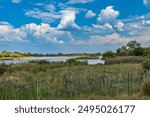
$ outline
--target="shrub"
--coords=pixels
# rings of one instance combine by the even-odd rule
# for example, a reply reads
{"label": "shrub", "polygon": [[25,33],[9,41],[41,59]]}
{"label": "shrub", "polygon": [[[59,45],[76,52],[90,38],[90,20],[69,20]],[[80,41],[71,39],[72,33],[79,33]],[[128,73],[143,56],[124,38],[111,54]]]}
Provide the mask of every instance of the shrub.
{"label": "shrub", "polygon": [[69,59],[64,63],[68,65],[68,64],[71,65],[88,65],[88,62],[86,61],[80,61],[73,59]]}
{"label": "shrub", "polygon": [[145,48],[143,54],[145,56],[150,56],[150,48]]}
{"label": "shrub", "polygon": [[147,80],[146,79],[142,85],[142,92],[144,96],[150,96],[150,79]]}
{"label": "shrub", "polygon": [[104,53],[103,54],[103,58],[111,58],[115,57],[115,53],[112,52],[112,51],[108,51]]}
{"label": "shrub", "polygon": [[42,64],[46,64],[51,63],[49,61],[45,60],[38,60],[40,61],[36,60],[31,60],[33,61],[29,61],[29,63],[33,63]]}
{"label": "shrub", "polygon": [[133,54],[136,56],[142,56],[144,52],[144,49],[142,47],[138,47],[133,49]]}
{"label": "shrub", "polygon": [[142,64],[143,68],[149,70],[150,68],[150,59],[145,60]]}

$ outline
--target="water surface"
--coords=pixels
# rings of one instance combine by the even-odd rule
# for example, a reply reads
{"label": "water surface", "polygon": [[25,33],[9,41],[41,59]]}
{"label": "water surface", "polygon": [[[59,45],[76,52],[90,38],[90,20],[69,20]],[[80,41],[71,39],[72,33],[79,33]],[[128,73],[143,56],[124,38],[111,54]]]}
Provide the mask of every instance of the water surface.
{"label": "water surface", "polygon": [[[35,57],[29,58],[18,60],[0,60],[0,63],[11,64],[22,63],[26,63],[30,61],[36,61],[45,60],[51,62],[64,62],[69,59],[76,58],[74,57],[64,57],[61,56],[57,57]],[[101,60],[101,58],[97,59],[85,59],[87,60],[82,59],[79,61],[87,61],[89,65],[90,64],[98,64],[99,63],[104,64],[104,62],[105,61]]]}

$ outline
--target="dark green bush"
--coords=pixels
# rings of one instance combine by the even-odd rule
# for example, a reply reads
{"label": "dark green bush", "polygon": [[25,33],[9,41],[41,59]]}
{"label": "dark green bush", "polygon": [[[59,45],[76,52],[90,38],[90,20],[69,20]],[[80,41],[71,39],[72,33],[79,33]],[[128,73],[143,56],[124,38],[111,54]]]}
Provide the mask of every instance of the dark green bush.
{"label": "dark green bush", "polygon": [[29,63],[33,63],[42,64],[46,64],[51,63],[49,61],[45,60],[38,60],[40,61],[36,60],[32,60],[34,61],[29,61]]}
{"label": "dark green bush", "polygon": [[73,59],[68,59],[65,63],[65,64],[70,65],[88,65],[88,62],[86,61],[81,61]]}
{"label": "dark green bush", "polygon": [[150,96],[150,79],[147,80],[146,79],[142,85],[142,92],[144,96]]}
{"label": "dark green bush", "polygon": [[133,50],[133,54],[136,56],[142,56],[144,52],[144,48],[140,47],[135,48]]}
{"label": "dark green bush", "polygon": [[103,54],[103,58],[111,58],[115,57],[115,53],[112,52],[112,51],[108,51],[104,53]]}
{"label": "dark green bush", "polygon": [[150,59],[145,60],[142,64],[143,68],[149,70],[150,68]]}

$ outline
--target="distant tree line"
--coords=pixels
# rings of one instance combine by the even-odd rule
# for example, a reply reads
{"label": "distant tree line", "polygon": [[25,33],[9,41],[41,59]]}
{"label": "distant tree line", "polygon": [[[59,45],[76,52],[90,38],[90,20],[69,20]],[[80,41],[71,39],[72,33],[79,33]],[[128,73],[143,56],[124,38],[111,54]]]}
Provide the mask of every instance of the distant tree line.
{"label": "distant tree line", "polygon": [[141,44],[135,41],[131,41],[125,46],[123,46],[117,49],[116,52],[108,51],[104,53],[103,52],[103,56],[104,58],[109,57],[107,58],[118,56],[150,56],[150,47],[142,47]]}
{"label": "distant tree line", "polygon": [[32,56],[35,57],[50,56],[90,56],[90,57],[94,56],[92,57],[97,56],[101,56],[101,53],[100,52],[96,53],[90,53],[92,54],[88,53],[77,53],[65,54],[61,53],[55,54],[47,54],[49,53],[45,54],[41,54],[35,53],[36,54],[31,53],[27,53],[15,52],[10,52],[5,50],[1,52],[0,53],[0,57],[11,57],[15,58],[22,57],[28,57]]}
{"label": "distant tree line", "polygon": [[27,57],[31,55],[27,53],[14,52],[10,52],[5,50],[0,53],[0,57],[11,57],[15,58],[22,57]]}

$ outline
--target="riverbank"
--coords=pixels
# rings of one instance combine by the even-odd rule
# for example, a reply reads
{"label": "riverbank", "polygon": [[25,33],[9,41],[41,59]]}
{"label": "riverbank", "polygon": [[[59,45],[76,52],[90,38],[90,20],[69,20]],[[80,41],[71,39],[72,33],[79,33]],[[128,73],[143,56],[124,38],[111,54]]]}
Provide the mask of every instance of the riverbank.
{"label": "riverbank", "polygon": [[0,60],[23,60],[28,59],[33,57],[31,56],[29,57],[16,57],[18,58],[12,57],[0,57]]}

